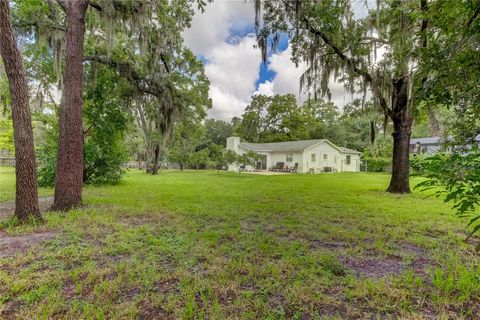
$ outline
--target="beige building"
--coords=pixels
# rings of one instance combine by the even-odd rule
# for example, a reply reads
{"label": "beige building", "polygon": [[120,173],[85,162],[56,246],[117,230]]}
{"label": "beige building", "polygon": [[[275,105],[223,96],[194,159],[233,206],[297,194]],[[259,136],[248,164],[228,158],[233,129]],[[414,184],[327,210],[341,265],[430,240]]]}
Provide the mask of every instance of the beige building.
{"label": "beige building", "polygon": [[[340,147],[325,139],[281,142],[269,143],[254,143],[240,142],[240,138],[236,137],[229,137],[227,140],[227,149],[231,150],[239,154],[243,154],[251,151],[261,155],[261,159],[256,163],[255,168],[247,168],[247,170],[272,170],[279,163],[283,163],[285,167],[293,167],[297,164],[297,172],[302,173],[341,172],[360,172],[360,152],[348,148]],[[230,165],[228,170],[237,171],[239,166],[236,165]]]}

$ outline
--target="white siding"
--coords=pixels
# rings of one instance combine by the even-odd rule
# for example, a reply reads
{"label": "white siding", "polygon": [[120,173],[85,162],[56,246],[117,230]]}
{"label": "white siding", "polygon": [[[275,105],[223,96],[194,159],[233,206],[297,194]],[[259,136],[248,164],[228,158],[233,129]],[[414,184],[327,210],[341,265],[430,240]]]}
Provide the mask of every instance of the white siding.
{"label": "white siding", "polygon": [[[326,167],[330,167],[335,172],[360,172],[360,154],[345,154],[341,153],[339,149],[327,141],[323,141],[301,152],[256,152],[259,154],[267,156],[266,166],[269,171],[279,162],[283,162],[287,167],[292,167],[298,162],[298,173],[309,173],[312,169],[314,173],[324,172]],[[249,151],[240,147],[239,142],[239,138],[232,137],[227,139],[227,149],[232,150],[239,154],[247,153]],[[232,171],[238,171],[238,166],[232,164],[227,168]],[[292,153],[292,160],[287,162],[287,154]],[[349,155],[351,160],[349,165],[346,162],[347,155]],[[246,170],[254,170],[255,167],[247,166]],[[316,155],[314,161],[312,161],[312,154]],[[326,154],[326,159],[324,158]]]}
{"label": "white siding", "polygon": [[[304,151],[303,162],[304,160],[303,171],[304,173],[308,173],[312,168],[315,173],[322,172],[325,170],[325,167],[331,167],[335,171],[341,171],[341,154],[339,150],[327,142],[322,142]],[[315,161],[312,161],[312,154],[315,154]],[[327,159],[325,159],[325,154]]]}
{"label": "white siding", "polygon": [[[267,156],[267,161],[268,169],[271,170],[273,166],[275,166],[277,162],[282,162],[286,165],[284,166],[293,167],[297,162],[299,166],[298,171],[298,172],[302,172],[301,169],[303,159],[302,157],[302,153],[300,152],[272,152],[271,151],[270,156],[271,157]],[[287,153],[292,155],[292,161],[287,161]],[[271,158],[270,163],[268,166],[268,158]]]}
{"label": "white siding", "polygon": [[[360,170],[360,156],[357,154],[343,154],[342,157],[342,171],[347,172],[359,172]],[[347,156],[350,156],[350,164],[347,164]]]}

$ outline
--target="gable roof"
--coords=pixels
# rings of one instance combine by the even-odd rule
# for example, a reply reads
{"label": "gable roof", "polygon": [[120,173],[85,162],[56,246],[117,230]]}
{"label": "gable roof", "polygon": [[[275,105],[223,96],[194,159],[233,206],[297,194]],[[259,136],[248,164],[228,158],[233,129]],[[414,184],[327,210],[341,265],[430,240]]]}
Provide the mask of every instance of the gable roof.
{"label": "gable roof", "polygon": [[341,151],[341,153],[354,154],[361,154],[361,152],[351,149],[344,147],[340,147]]}
{"label": "gable roof", "polygon": [[244,149],[255,152],[298,152],[303,151],[323,142],[330,144],[333,147],[337,149],[342,153],[361,154],[358,151],[350,149],[337,146],[328,140],[326,139],[318,139],[314,140],[288,141],[284,142],[264,143],[256,143],[240,142],[239,146]]}
{"label": "gable roof", "polygon": [[416,143],[425,144],[439,144],[440,140],[440,137],[427,137],[423,138],[415,138],[410,140],[410,145],[415,145]]}
{"label": "gable roof", "polygon": [[257,151],[265,151],[272,152],[276,151],[281,152],[287,152],[302,151],[326,140],[324,139],[318,139],[316,140],[312,140],[290,141],[283,142],[265,143],[254,143],[240,142],[239,146],[244,149],[256,152]]}
{"label": "gable roof", "polygon": [[[418,138],[414,138],[410,140],[410,145],[414,145],[418,143],[419,143],[422,145],[436,145],[441,144],[442,140],[442,138],[437,136],[435,137],[430,137]],[[474,141],[476,141],[480,143],[480,135],[477,135],[474,139]],[[446,139],[450,139],[450,136],[449,138]]]}

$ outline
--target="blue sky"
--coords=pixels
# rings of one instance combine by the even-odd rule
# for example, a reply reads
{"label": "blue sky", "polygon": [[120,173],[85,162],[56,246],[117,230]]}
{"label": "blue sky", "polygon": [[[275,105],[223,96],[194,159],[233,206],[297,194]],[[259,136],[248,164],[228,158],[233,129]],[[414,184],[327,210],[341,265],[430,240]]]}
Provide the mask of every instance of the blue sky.
{"label": "blue sky", "polygon": [[[255,11],[252,2],[241,0],[217,0],[212,3],[208,4],[204,13],[197,11],[192,21],[192,27],[183,33],[185,43],[205,64],[205,72],[210,81],[210,94],[213,106],[208,115],[214,118],[228,120],[235,116],[240,116],[250,101],[252,95],[261,93],[268,95],[293,93],[300,103],[306,98],[305,94],[299,94],[299,83],[300,77],[307,67],[305,63],[301,63],[297,66],[290,60],[291,52],[287,36],[281,37],[277,52],[268,52],[268,61],[263,64],[260,50],[254,47],[256,43],[254,25]],[[346,98],[342,87],[334,83],[331,87],[334,99],[337,104],[341,105],[351,98]]]}

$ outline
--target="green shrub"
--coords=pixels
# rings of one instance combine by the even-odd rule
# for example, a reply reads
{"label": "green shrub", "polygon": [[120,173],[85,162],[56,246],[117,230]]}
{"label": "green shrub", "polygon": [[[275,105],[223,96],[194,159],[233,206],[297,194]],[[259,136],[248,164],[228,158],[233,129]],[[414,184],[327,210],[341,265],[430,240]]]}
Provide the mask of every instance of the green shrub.
{"label": "green shrub", "polygon": [[367,162],[367,170],[370,172],[387,172],[391,171],[391,158],[379,157],[364,157],[361,159]]}
{"label": "green shrub", "polygon": [[[480,151],[477,149],[465,154],[437,154],[433,156],[424,158],[421,163],[426,180],[420,183],[415,187],[424,190],[432,190],[437,197],[443,196],[445,202],[452,202],[457,215],[462,218],[465,217],[469,218],[469,222],[466,228],[471,228],[468,238],[480,230],[480,215],[478,208],[480,205]],[[480,245],[476,249],[480,249]]]}
{"label": "green shrub", "polygon": [[[100,69],[95,85],[87,87],[85,91],[84,108],[84,124],[85,128],[84,137],[84,182],[95,184],[114,184],[119,182],[125,171],[124,165],[128,159],[128,152],[125,143],[125,134],[132,120],[123,107],[124,102],[118,92],[121,88],[121,81],[118,81],[116,74],[106,69]],[[41,143],[38,151],[39,167],[39,185],[43,187],[50,187],[54,185],[58,138],[58,115],[54,113],[37,115],[45,127],[42,131]]]}
{"label": "green shrub", "polygon": [[410,157],[410,173],[413,175],[420,175],[424,174],[424,168],[423,166],[424,160],[426,157],[422,155],[415,155]]}

